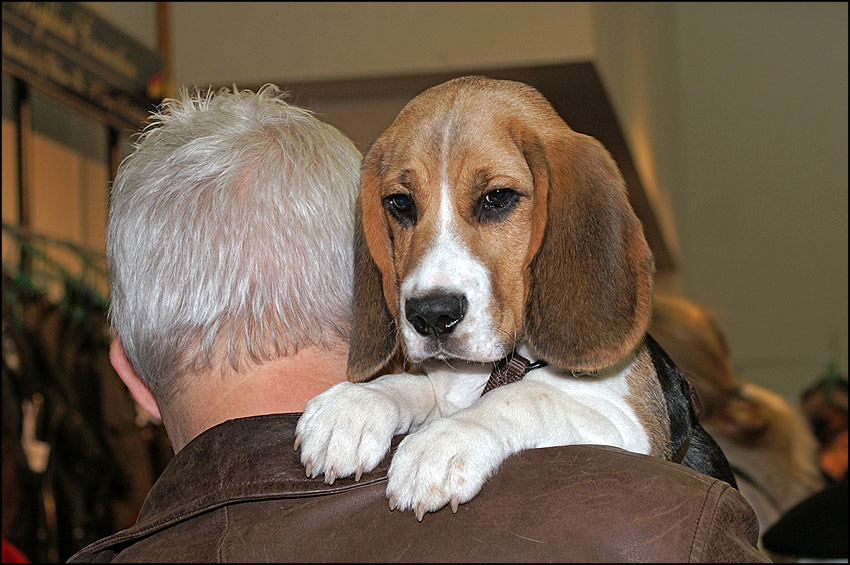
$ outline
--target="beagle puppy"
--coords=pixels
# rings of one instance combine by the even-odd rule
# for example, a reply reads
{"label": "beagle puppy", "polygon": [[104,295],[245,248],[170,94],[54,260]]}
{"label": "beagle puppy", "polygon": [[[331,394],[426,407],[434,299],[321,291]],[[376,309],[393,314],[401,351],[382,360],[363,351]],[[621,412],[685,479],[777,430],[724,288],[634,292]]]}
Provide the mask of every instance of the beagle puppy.
{"label": "beagle puppy", "polygon": [[540,93],[524,83],[469,76],[434,86],[410,101],[364,157],[356,219],[353,324],[347,380],[310,400],[297,425],[295,446],[310,478],[324,474],[325,482],[370,471],[386,456],[394,435],[408,433],[395,451],[388,474],[389,507],[413,510],[418,518],[449,503],[453,511],[476,495],[505,458],[524,449],[571,444],[604,444],[680,462],[735,484],[723,454],[697,421],[687,380],[646,332],[651,315],[653,260],[640,223],[629,204],[624,181],[612,158],[596,139],[572,131]]}

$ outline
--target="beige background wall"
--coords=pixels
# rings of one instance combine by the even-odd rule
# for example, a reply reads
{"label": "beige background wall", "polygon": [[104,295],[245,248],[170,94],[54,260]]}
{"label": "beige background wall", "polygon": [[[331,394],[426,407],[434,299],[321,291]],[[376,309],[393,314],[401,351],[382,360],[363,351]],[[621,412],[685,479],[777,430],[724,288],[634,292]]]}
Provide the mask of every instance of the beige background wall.
{"label": "beige background wall", "polygon": [[[714,309],[728,335],[735,362],[746,377],[793,397],[835,358],[846,375],[848,343],[847,3],[547,3],[525,2],[489,3],[184,3],[170,3],[174,86],[275,83],[392,75],[591,60],[597,64],[622,123],[643,180],[679,247],[682,272],[680,291]],[[106,3],[119,26],[138,17],[123,14],[119,3]]]}
{"label": "beige background wall", "polygon": [[287,2],[277,3],[247,2],[197,3],[171,2],[174,84],[206,84],[253,83],[262,80],[280,82],[440,71],[472,67],[513,66],[552,61],[587,60],[593,53],[590,2]]}
{"label": "beige background wall", "polygon": [[847,376],[848,257],[847,3],[686,3],[594,4],[593,15],[598,60],[646,184],[658,186],[671,203],[679,238],[684,293],[712,307],[727,333],[737,367],[747,377],[791,396],[819,374],[828,360],[835,357]]}

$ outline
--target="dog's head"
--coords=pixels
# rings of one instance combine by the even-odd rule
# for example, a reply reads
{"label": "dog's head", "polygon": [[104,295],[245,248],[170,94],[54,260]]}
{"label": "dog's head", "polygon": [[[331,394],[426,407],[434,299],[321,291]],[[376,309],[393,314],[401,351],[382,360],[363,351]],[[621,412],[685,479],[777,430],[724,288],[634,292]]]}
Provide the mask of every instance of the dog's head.
{"label": "dog's head", "polygon": [[349,360],[349,380],[360,381],[373,377],[401,351],[413,362],[429,358],[456,358],[481,362],[495,361],[509,354],[518,340],[524,339],[553,366],[578,370],[595,370],[617,363],[641,341],[650,318],[653,261],[640,224],[628,202],[624,182],[612,158],[596,139],[572,131],[538,91],[522,83],[466,76],[434,87],[414,98],[367,152],[363,163],[356,229],[354,322]]}

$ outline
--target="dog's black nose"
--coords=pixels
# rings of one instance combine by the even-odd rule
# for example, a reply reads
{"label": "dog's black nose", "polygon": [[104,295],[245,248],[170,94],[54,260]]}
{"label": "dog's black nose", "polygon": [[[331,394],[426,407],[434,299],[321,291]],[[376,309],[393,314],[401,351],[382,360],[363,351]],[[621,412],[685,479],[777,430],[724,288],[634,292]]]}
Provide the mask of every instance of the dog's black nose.
{"label": "dog's black nose", "polygon": [[442,293],[437,293],[418,298],[411,298],[406,301],[405,306],[406,318],[420,335],[438,337],[451,333],[464,316],[467,308],[467,300],[463,295]]}

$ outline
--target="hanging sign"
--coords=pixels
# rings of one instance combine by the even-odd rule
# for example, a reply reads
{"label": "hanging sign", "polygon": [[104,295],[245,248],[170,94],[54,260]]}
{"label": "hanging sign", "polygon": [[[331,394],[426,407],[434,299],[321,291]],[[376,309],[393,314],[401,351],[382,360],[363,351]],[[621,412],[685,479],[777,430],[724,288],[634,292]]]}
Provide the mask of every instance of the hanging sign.
{"label": "hanging sign", "polygon": [[90,10],[75,2],[2,2],[2,71],[48,90],[56,90],[104,113],[111,119],[135,128],[161,100],[163,62],[160,55],[124,33]]}

